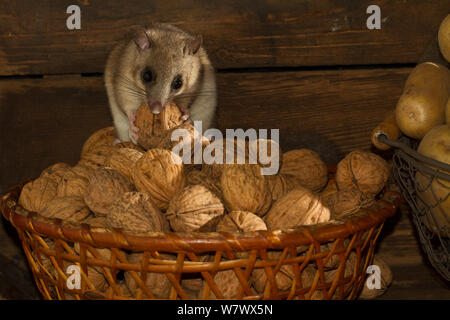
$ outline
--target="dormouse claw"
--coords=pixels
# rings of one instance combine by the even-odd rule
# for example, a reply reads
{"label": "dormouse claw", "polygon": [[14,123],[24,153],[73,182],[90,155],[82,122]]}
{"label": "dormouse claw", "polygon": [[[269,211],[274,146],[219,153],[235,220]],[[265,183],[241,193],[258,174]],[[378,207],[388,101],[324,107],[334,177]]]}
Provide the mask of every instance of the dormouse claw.
{"label": "dormouse claw", "polygon": [[122,143],[122,141],[121,140],[117,138],[118,139],[116,139],[112,142],[112,146],[114,146],[120,143]]}

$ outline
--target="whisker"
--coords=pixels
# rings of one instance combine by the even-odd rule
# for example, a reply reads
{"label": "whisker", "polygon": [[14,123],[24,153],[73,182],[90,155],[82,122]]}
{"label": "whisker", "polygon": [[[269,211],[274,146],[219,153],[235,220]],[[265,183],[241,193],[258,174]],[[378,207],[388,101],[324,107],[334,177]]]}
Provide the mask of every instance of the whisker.
{"label": "whisker", "polygon": [[198,93],[187,93],[181,94],[175,97],[178,98],[187,98],[192,97],[205,96],[210,95],[215,93],[215,91],[213,90],[209,91],[202,91]]}
{"label": "whisker", "polygon": [[146,91],[145,89],[138,86],[136,84],[134,81],[123,74],[118,74],[120,80],[122,84],[126,84],[132,87],[136,90],[134,91],[139,91],[145,93]]}
{"label": "whisker", "polygon": [[143,91],[139,90],[135,87],[131,85],[124,82],[119,82],[120,85],[124,87],[128,88],[136,92],[146,93]]}
{"label": "whisker", "polygon": [[142,94],[130,91],[125,89],[126,90],[122,89],[118,89],[121,91],[123,91],[130,95],[135,97],[142,98],[144,101],[146,96]]}
{"label": "whisker", "polygon": [[126,91],[131,93],[131,92],[142,96],[146,96],[146,93],[135,89],[135,88],[130,86],[126,84],[120,84],[120,86],[119,88],[123,90],[127,90]]}

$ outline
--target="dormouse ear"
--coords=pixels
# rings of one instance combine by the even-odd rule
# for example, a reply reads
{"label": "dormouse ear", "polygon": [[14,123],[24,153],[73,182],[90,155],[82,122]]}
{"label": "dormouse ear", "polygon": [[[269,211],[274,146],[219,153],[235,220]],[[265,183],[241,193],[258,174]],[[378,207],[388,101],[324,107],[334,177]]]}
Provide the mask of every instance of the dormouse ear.
{"label": "dormouse ear", "polygon": [[202,36],[200,35],[198,35],[193,38],[188,39],[185,41],[185,45],[183,49],[183,54],[189,54],[193,55],[197,53],[200,48],[202,44]]}
{"label": "dormouse ear", "polygon": [[145,51],[149,50],[151,46],[151,42],[146,32],[146,28],[140,28],[136,30],[134,37],[134,41],[140,51]]}

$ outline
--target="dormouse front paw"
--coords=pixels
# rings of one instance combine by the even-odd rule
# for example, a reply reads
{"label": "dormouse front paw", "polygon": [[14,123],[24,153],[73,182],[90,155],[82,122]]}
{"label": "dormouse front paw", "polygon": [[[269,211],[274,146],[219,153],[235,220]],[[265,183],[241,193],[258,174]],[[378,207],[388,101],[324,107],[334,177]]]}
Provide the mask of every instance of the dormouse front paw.
{"label": "dormouse front paw", "polygon": [[182,114],[181,119],[183,122],[184,123],[188,123],[193,124],[192,119],[191,120],[190,115],[189,108],[180,106],[179,108]]}
{"label": "dormouse front paw", "polygon": [[112,146],[114,146],[120,143],[122,143],[122,141],[118,138],[116,139],[112,142]]}
{"label": "dormouse front paw", "polygon": [[135,124],[136,116],[134,112],[132,112],[128,114],[129,124],[129,136],[131,140],[134,144],[137,144],[138,140],[138,136],[139,128],[135,126]]}

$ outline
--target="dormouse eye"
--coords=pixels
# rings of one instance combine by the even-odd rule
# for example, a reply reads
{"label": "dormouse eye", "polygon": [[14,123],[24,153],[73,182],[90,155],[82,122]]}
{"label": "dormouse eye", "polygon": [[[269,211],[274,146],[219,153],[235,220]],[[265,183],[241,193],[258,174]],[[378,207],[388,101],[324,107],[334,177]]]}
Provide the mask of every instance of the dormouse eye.
{"label": "dormouse eye", "polygon": [[141,75],[142,81],[145,83],[149,83],[154,80],[154,75],[151,69],[147,68],[146,68],[142,71]]}
{"label": "dormouse eye", "polygon": [[172,90],[178,90],[182,87],[183,83],[181,76],[182,75],[177,75],[174,79],[171,86],[172,88]]}

